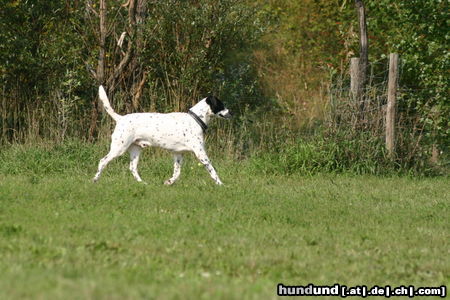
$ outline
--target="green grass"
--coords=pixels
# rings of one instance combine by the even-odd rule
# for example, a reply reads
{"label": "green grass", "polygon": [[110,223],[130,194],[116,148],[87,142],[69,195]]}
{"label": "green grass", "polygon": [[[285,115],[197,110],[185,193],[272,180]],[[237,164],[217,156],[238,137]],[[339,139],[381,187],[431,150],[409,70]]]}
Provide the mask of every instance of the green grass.
{"label": "green grass", "polygon": [[275,297],[277,283],[296,284],[397,285],[437,286],[450,283],[449,235],[450,198],[448,192],[449,178],[423,178],[328,175],[303,176],[263,175],[248,161],[234,162],[216,159],[214,163],[226,186],[216,187],[204,169],[192,159],[187,158],[180,181],[173,187],[162,186],[162,182],[171,175],[171,157],[145,154],[140,173],[149,185],[135,184],[127,168],[126,157],[111,164],[98,184],[90,183],[97,161],[106,149],[87,146],[71,153],[66,149],[43,150],[24,148],[6,149],[0,157],[0,299],[125,299],[143,298],[174,299],[263,299]]}

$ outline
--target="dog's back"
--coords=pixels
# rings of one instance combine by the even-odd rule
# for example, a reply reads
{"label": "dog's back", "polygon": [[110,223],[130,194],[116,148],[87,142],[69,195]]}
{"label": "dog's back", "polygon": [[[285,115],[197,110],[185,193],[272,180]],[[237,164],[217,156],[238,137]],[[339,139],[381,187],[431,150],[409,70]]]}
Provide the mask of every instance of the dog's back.
{"label": "dog's back", "polygon": [[113,139],[116,139],[118,143],[127,143],[128,140],[137,141],[136,143],[142,145],[159,147],[177,152],[188,151],[192,151],[193,146],[203,140],[202,130],[188,114],[175,112],[176,113],[135,113],[122,116],[117,122],[113,135]]}

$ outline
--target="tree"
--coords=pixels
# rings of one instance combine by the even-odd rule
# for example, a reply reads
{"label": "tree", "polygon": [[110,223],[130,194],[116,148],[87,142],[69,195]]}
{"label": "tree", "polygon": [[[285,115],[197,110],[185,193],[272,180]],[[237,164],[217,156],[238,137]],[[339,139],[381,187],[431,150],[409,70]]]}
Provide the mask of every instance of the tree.
{"label": "tree", "polygon": [[356,97],[360,103],[360,118],[364,119],[365,101],[364,93],[367,82],[367,75],[369,64],[369,48],[367,27],[366,20],[366,12],[364,4],[362,0],[355,0],[355,4],[357,12],[358,17],[359,29],[359,42],[360,46],[359,57],[359,68],[357,93]]}

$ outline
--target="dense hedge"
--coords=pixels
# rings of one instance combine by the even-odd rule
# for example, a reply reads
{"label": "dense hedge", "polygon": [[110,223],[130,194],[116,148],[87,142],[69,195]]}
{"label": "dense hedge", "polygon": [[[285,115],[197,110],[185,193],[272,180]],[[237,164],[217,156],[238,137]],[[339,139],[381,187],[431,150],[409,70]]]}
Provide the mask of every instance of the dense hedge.
{"label": "dense hedge", "polygon": [[[199,98],[210,93],[218,94],[238,113],[233,130],[238,130],[250,120],[259,122],[271,115],[277,115],[277,125],[292,129],[290,116],[310,107],[308,102],[316,101],[309,90],[323,93],[324,86],[331,85],[329,75],[346,74],[348,59],[358,53],[358,31],[354,1],[340,0],[270,1],[204,0],[181,1],[169,0],[152,2],[137,0],[136,16],[130,21],[128,8],[117,1],[107,0],[106,76],[111,77],[129,51],[132,57],[114,80],[107,81],[114,107],[122,113],[145,110],[171,111],[184,110]],[[77,1],[0,0],[0,109],[0,142],[22,142],[31,138],[63,141],[67,138],[96,138],[102,128],[93,126],[102,120],[96,98],[96,88],[99,83],[93,74],[97,67],[99,52],[99,0]],[[371,61],[385,61],[389,52],[399,52],[401,60],[399,111],[412,122],[406,123],[416,144],[435,145],[445,153],[449,145],[449,125],[450,105],[448,95],[450,60],[448,49],[448,32],[449,8],[448,1],[432,0],[395,1],[391,0],[366,0]],[[300,89],[307,91],[299,99],[296,94],[288,101],[299,109],[286,106],[281,99]],[[122,44],[117,43],[123,32],[128,32]],[[257,126],[246,126],[246,130],[259,130]],[[425,160],[431,148],[424,146]],[[286,72],[286,76],[279,76],[279,72]],[[255,50],[260,51],[256,60]]]}

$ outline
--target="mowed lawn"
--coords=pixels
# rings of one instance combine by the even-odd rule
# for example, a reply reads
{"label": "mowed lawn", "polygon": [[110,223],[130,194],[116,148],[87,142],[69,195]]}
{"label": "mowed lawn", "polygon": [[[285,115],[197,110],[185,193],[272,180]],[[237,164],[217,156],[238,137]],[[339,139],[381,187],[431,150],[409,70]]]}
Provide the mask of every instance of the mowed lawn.
{"label": "mowed lawn", "polygon": [[422,179],[335,175],[297,176],[266,176],[246,168],[215,164],[226,186],[216,187],[204,169],[189,160],[179,183],[169,188],[161,183],[170,176],[170,161],[165,175],[142,170],[142,176],[149,181],[148,185],[137,184],[126,171],[115,171],[127,168],[123,162],[108,170],[97,185],[90,182],[94,170],[46,175],[0,175],[0,299],[133,299],[137,298],[180,299],[275,299],[277,284],[296,285],[318,284],[375,285],[395,285],[437,286],[450,283],[450,198],[448,178],[428,178]]}

